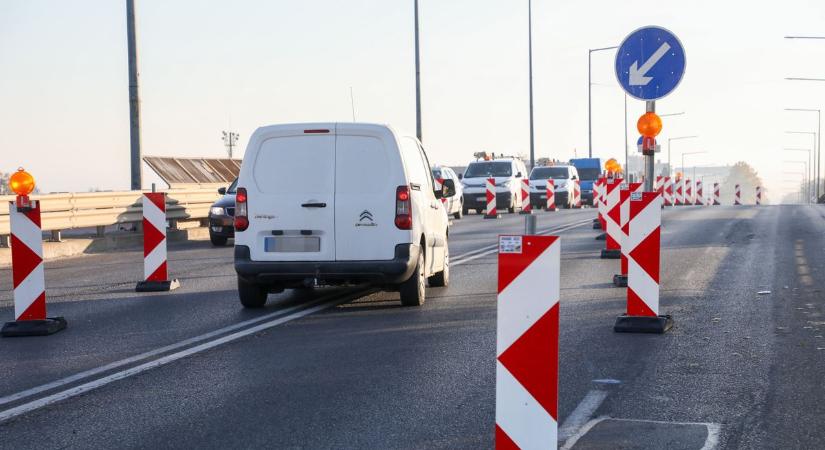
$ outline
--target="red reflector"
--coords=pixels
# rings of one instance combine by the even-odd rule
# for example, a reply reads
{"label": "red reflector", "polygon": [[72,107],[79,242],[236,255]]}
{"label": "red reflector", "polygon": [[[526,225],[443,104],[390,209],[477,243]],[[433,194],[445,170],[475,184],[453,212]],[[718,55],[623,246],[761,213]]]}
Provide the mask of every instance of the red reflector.
{"label": "red reflector", "polygon": [[395,223],[398,228],[404,230],[411,229],[412,225],[412,219],[410,215],[398,215],[395,219]]}
{"label": "red reflector", "polygon": [[318,134],[329,133],[329,130],[327,129],[305,129],[304,132],[306,134]]}
{"label": "red reflector", "polygon": [[236,193],[236,202],[241,203],[246,203],[247,201],[247,192],[245,188],[237,188]]}
{"label": "red reflector", "polygon": [[234,222],[234,227],[236,231],[244,231],[248,228],[249,224],[248,218],[244,216],[238,216],[240,217],[235,217]]}
{"label": "red reflector", "polygon": [[399,191],[398,194],[398,200],[403,201],[407,201],[409,198],[409,192],[405,190],[406,191]]}

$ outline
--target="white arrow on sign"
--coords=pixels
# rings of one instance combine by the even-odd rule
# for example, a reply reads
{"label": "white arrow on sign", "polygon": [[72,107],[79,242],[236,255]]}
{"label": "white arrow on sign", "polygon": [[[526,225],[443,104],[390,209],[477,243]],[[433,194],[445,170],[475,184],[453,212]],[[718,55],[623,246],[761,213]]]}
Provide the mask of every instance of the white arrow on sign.
{"label": "white arrow on sign", "polygon": [[666,42],[659,47],[653,55],[638,68],[638,61],[635,61],[631,66],[629,70],[629,86],[645,86],[653,79],[645,74],[670,50],[671,46]]}

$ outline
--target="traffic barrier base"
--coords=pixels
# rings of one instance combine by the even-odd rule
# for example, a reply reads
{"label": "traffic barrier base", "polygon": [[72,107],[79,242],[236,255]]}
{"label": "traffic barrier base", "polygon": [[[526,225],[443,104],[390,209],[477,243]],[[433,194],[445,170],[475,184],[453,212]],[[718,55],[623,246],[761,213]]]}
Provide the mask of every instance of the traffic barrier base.
{"label": "traffic barrier base", "polygon": [[180,287],[180,282],[176,279],[170,279],[172,280],[158,281],[139,281],[136,286],[136,292],[159,292],[170,291],[176,289]]}
{"label": "traffic barrier base", "polygon": [[40,320],[24,320],[9,322],[5,323],[0,332],[1,337],[16,337],[39,336],[44,336],[53,334],[59,332],[67,327],[67,321],[62,317],[53,317]]}
{"label": "traffic barrier base", "polygon": [[600,241],[606,240],[607,235],[605,234],[607,233],[601,233],[595,237],[595,240]]}
{"label": "traffic barrier base", "polygon": [[618,317],[614,325],[614,332],[629,333],[645,333],[662,334],[671,329],[673,325],[673,320],[670,315],[650,316],[629,316],[625,314]]}
{"label": "traffic barrier base", "polygon": [[600,230],[602,229],[601,224],[598,218],[597,218],[593,220],[593,229]]}
{"label": "traffic barrier base", "polygon": [[614,286],[619,287],[627,287],[627,275],[618,274],[614,274],[613,278],[613,282]]}
{"label": "traffic barrier base", "polygon": [[620,259],[621,255],[621,250],[619,249],[602,249],[601,252],[601,258],[604,259]]}

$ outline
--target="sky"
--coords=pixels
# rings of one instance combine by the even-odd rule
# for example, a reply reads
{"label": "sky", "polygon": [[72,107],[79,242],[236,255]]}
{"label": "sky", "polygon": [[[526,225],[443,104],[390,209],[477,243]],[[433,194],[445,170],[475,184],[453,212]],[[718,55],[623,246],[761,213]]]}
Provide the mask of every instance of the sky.
{"label": "sky", "polygon": [[[415,130],[413,0],[236,0],[136,0],[144,156],[223,156],[222,129],[239,132],[241,153],[255,128],[269,124],[312,121],[348,121],[355,120],[384,123],[413,134]],[[784,108],[825,108],[825,83],[786,81],[785,77],[825,78],[825,40],[787,40],[786,35],[825,35],[825,2],[819,1],[585,1],[533,0],[533,62],[536,155],[564,160],[587,155],[587,49],[618,45],[628,33],[644,25],[659,25],[677,34],[685,48],[688,68],[679,88],[656,104],[659,114],[685,112],[665,119],[660,144],[672,136],[699,135],[671,144],[674,164],[680,164],[682,152],[707,151],[686,157],[686,167],[748,161],[764,179],[770,199],[796,188],[802,165],[784,161],[807,159],[807,153],[782,151],[783,147],[810,147],[814,137],[785,131],[816,131],[816,113],[785,112]],[[26,166],[44,192],[129,188],[129,132],[125,0],[0,0],[0,172]],[[527,0],[420,0],[423,141],[432,162],[464,166],[478,150],[525,155],[529,150],[528,99]],[[593,156],[623,160],[625,138],[624,97],[613,72],[614,52],[593,52]],[[631,142],[636,141],[635,121],[644,110],[644,102],[628,99],[628,126]],[[157,180],[146,167],[144,184]]]}

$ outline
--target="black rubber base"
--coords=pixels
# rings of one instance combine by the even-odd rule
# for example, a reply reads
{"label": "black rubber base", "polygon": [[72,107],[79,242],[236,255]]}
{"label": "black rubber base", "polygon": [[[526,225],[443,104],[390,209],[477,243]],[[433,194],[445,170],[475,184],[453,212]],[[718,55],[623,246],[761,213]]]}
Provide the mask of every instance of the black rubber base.
{"label": "black rubber base", "polygon": [[546,208],[545,206],[544,210],[549,212],[553,212],[559,210],[556,208]]}
{"label": "black rubber base", "polygon": [[485,219],[499,219],[501,218],[501,214],[491,215],[486,215],[485,213],[484,218]]}
{"label": "black rubber base", "polygon": [[0,332],[0,336],[5,337],[47,336],[59,332],[67,327],[67,321],[62,317],[55,317],[42,320],[24,320],[5,323]]}
{"label": "black rubber base", "polygon": [[530,211],[521,210],[519,213],[519,214],[524,215],[530,215],[532,214],[532,210]]}
{"label": "black rubber base", "polygon": [[601,254],[601,258],[604,259],[620,259],[621,257],[621,250],[619,249],[602,249]]}
{"label": "black rubber base", "polygon": [[594,222],[593,223],[593,229],[599,230],[602,229],[601,224],[600,222],[596,221]]}
{"label": "black rubber base", "polygon": [[627,275],[615,274],[613,277],[613,284],[617,287],[627,287]]}
{"label": "black rubber base", "polygon": [[643,316],[636,316],[620,315],[616,320],[614,327],[614,332],[627,333],[645,333],[662,334],[671,329],[673,325],[672,317],[668,315],[661,315],[657,317]]}
{"label": "black rubber base", "polygon": [[163,281],[142,281],[138,282],[135,288],[136,292],[161,292],[170,291],[176,289],[180,287],[180,283],[176,278],[171,280]]}
{"label": "black rubber base", "polygon": [[606,240],[606,233],[602,233],[598,235],[597,235],[595,239],[595,240],[600,241]]}

